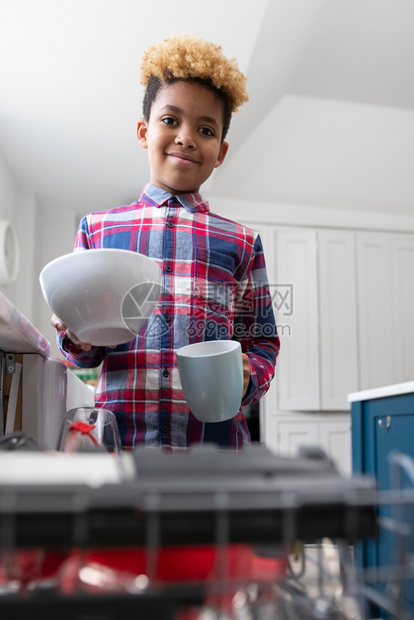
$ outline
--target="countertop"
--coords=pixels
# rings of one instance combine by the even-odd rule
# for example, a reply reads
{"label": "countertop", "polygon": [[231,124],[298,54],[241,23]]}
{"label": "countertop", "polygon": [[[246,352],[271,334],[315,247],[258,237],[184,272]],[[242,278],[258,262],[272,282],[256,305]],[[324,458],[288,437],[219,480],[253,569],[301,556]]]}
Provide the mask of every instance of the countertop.
{"label": "countertop", "polygon": [[4,294],[0,292],[0,350],[5,352],[16,353],[36,353],[48,358],[51,351],[50,343],[12,303]]}
{"label": "countertop", "polygon": [[369,400],[410,393],[414,393],[414,381],[375,388],[348,394],[348,401],[353,402]]}

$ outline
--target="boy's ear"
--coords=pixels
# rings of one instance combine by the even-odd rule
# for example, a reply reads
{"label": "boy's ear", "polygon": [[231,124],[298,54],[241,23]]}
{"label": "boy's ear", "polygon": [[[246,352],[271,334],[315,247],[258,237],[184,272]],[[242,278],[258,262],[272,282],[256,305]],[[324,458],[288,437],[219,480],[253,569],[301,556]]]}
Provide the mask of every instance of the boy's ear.
{"label": "boy's ear", "polygon": [[219,167],[223,162],[228,151],[229,145],[227,142],[223,141],[220,147],[219,154],[215,163],[215,168]]}
{"label": "boy's ear", "polygon": [[137,135],[139,143],[143,148],[148,148],[147,137],[147,128],[148,130],[147,123],[145,119],[146,118],[141,118],[138,120],[137,129]]}

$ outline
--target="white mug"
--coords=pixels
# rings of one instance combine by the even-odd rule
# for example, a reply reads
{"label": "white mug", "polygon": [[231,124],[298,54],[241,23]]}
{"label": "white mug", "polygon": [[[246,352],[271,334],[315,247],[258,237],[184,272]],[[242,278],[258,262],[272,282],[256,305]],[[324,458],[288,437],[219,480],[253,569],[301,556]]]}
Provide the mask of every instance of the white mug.
{"label": "white mug", "polygon": [[240,343],[232,340],[216,340],[197,343],[185,346],[177,350],[177,362],[179,374],[185,398],[193,415],[202,422],[221,422],[232,418],[237,415],[240,408],[243,392],[243,374],[242,353]]}

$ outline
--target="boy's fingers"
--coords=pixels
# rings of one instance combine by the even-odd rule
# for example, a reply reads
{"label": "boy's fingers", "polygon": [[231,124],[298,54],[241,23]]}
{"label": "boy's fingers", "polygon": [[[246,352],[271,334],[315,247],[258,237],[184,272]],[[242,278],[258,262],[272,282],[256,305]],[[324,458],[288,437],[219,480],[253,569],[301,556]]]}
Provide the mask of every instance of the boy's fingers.
{"label": "boy's fingers", "polygon": [[54,314],[53,314],[51,318],[51,322],[52,326],[56,329],[60,331],[64,331],[66,330],[66,326],[61,319]]}
{"label": "boy's fingers", "polygon": [[[59,331],[66,331],[69,338],[75,345],[83,350],[88,351],[92,350],[92,345],[88,343],[84,343],[79,340],[74,333],[67,329],[67,326],[63,323],[61,319],[54,314],[53,314],[51,318],[51,323],[53,327]],[[108,348],[116,348],[117,345],[114,345]]]}
{"label": "boy's fingers", "polygon": [[89,344],[80,342],[74,333],[67,329],[67,327],[54,313],[51,318],[51,324],[59,331],[66,331],[69,338],[74,344],[83,350],[88,351],[93,347]]}
{"label": "boy's fingers", "polygon": [[67,335],[72,342],[79,348],[85,351],[90,351],[92,347],[92,345],[88,343],[84,343],[79,340],[74,333],[69,330],[67,330]]}
{"label": "boy's fingers", "polygon": [[249,385],[251,371],[249,359],[247,355],[246,354],[242,354],[243,366],[243,396],[244,396],[246,392]]}

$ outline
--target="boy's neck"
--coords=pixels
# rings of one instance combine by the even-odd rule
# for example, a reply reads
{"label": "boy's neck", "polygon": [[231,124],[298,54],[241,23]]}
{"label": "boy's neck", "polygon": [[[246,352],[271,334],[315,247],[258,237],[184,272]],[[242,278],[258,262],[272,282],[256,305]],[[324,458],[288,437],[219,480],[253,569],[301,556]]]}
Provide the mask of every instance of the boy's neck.
{"label": "boy's neck", "polygon": [[163,187],[161,187],[155,183],[151,181],[151,184],[158,189],[165,191],[173,196],[183,195],[192,194],[199,194],[200,192],[200,188],[194,190],[190,190],[178,191],[172,189],[167,189]]}

